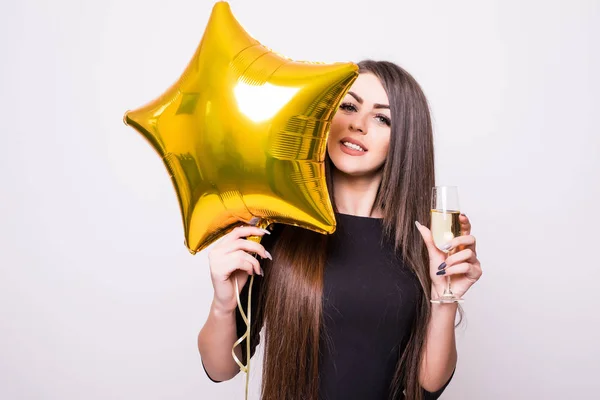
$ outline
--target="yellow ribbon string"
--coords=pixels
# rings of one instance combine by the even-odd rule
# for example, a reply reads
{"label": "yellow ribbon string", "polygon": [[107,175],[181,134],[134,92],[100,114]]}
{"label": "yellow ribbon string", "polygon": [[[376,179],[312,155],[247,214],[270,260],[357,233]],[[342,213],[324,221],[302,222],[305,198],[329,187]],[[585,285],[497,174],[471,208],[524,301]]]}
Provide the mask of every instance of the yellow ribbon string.
{"label": "yellow ribbon string", "polygon": [[[248,317],[244,312],[241,306],[241,301],[239,295],[239,288],[237,278],[235,280],[237,303],[242,317],[246,325],[246,331],[234,344],[232,348],[232,355],[235,361],[239,366],[241,371],[246,373],[245,395],[245,399],[248,400],[248,390],[250,367],[250,338],[251,316],[251,291],[254,278],[254,274],[250,278],[248,297]],[[245,367],[237,357],[234,350],[245,338],[247,338],[246,347],[246,361],[247,365]]]}
{"label": "yellow ribbon string", "polygon": [[[250,278],[248,294],[247,309],[248,314],[244,313],[241,303],[239,285],[236,277],[235,282],[237,305],[241,315],[246,325],[246,331],[234,344],[232,348],[232,355],[234,360],[240,368],[240,371],[246,373],[245,394],[245,400],[248,400],[248,392],[250,368],[251,328],[251,300],[252,288],[254,280],[254,272]],[[237,357],[234,350],[245,338],[246,340],[246,365],[243,365],[241,361]],[[259,220],[256,226],[262,229],[266,229],[270,222],[263,220]],[[261,236],[250,236],[247,238],[260,244]]]}

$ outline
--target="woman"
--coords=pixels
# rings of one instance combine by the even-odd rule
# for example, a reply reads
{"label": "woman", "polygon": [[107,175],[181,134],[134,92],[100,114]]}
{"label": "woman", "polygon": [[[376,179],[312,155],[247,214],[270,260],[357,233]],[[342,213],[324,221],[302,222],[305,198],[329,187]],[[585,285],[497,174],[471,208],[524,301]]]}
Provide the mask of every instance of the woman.
{"label": "woman", "polygon": [[[481,271],[468,218],[461,214],[462,235],[449,242],[456,251],[449,258],[435,247],[429,228],[431,188],[435,185],[432,128],[427,101],[420,87],[408,73],[392,63],[367,60],[359,63],[360,73],[333,119],[328,142],[326,165],[328,187],[336,215],[337,229],[331,236],[287,225],[275,225],[272,233],[249,226],[236,228],[215,245],[208,256],[215,293],[209,316],[198,337],[198,346],[206,374],[215,382],[231,379],[240,371],[231,356],[231,347],[246,328],[237,309],[234,279],[238,279],[242,304],[246,307],[248,274],[256,273],[252,299],[251,356],[260,338],[261,327],[265,325],[262,400],[317,399],[437,399],[453,376],[457,360],[454,331],[457,304],[432,304],[429,300],[443,292],[446,276],[453,276],[453,292],[461,297],[479,278]],[[242,361],[246,360],[245,341],[234,350]],[[243,239],[251,235],[263,236],[261,244]],[[250,253],[259,254],[264,259],[259,263]]]}

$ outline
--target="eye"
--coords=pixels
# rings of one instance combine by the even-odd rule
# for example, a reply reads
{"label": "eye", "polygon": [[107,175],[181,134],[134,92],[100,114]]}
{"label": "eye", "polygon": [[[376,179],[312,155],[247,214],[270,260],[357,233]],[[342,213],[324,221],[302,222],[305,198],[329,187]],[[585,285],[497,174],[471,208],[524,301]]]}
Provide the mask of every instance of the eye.
{"label": "eye", "polygon": [[388,117],[382,114],[375,115],[379,122],[380,122],[388,126],[391,126],[391,119]]}
{"label": "eye", "polygon": [[345,111],[353,112],[357,111],[356,107],[351,103],[344,103],[340,104],[339,108]]}

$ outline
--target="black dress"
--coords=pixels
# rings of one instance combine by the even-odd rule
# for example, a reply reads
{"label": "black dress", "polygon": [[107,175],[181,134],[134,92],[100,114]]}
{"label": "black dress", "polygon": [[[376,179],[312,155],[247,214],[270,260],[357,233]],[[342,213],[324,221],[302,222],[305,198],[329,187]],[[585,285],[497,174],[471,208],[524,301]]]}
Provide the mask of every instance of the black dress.
{"label": "black dress", "polygon": [[[420,288],[417,278],[395,253],[391,242],[381,246],[383,219],[336,213],[337,226],[329,241],[327,259],[324,274],[324,286],[323,307],[324,319],[320,345],[319,373],[320,377],[319,400],[387,400],[391,381],[394,375],[400,351],[406,345],[414,320]],[[265,235],[261,242],[269,252],[282,225],[276,225],[272,235]],[[258,293],[261,289],[262,279],[257,275],[252,289],[253,313],[257,306]],[[245,331],[245,324],[236,308],[237,333],[239,338]],[[436,393],[423,392],[426,400],[437,400],[450,381]],[[260,338],[253,330],[251,340],[251,357]],[[248,285],[245,285],[240,294],[242,305],[246,309]],[[240,345],[242,352],[241,362],[245,362],[245,340]]]}

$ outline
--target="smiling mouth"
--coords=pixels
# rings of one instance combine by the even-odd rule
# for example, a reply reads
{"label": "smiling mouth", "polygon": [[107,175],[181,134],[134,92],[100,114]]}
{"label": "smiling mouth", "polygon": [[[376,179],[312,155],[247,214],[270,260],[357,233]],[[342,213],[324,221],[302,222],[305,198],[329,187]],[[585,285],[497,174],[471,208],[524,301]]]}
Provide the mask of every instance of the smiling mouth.
{"label": "smiling mouth", "polygon": [[346,147],[352,150],[366,152],[366,150],[360,146],[356,144],[342,141],[341,143]]}

